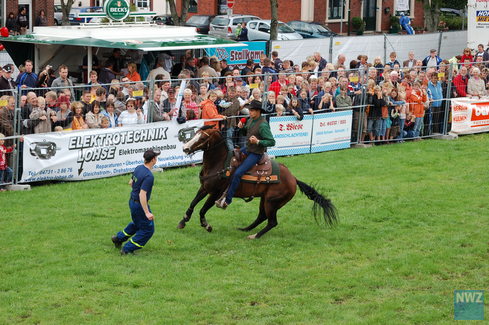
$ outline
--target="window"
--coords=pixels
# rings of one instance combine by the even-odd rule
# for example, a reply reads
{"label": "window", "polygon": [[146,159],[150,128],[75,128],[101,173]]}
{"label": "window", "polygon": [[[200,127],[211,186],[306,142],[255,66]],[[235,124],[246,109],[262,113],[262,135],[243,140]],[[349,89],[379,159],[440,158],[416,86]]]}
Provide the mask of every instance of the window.
{"label": "window", "polygon": [[150,0],[137,0],[136,2],[136,6],[140,9],[144,9],[149,10],[150,6]]}
{"label": "window", "polygon": [[191,13],[197,13],[198,9],[198,0],[190,0],[189,5],[189,7],[188,12]]}
{"label": "window", "polygon": [[344,19],[345,17],[345,5],[344,0],[329,0],[328,9],[328,19]]}

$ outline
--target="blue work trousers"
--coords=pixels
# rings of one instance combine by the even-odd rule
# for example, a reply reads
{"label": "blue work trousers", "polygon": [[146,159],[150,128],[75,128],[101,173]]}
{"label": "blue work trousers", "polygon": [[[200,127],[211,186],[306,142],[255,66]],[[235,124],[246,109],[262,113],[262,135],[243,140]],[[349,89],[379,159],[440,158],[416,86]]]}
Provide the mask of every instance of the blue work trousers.
{"label": "blue work trousers", "polygon": [[230,204],[235,193],[240,183],[242,176],[255,165],[259,162],[263,155],[254,153],[248,153],[244,148],[241,153],[247,154],[247,157],[236,170],[232,176],[231,181],[226,197],[226,203]]}
{"label": "blue work trousers", "polygon": [[[123,250],[130,253],[136,250],[143,248],[152,236],[154,232],[154,220],[148,220],[142,207],[140,203],[130,199],[129,201],[129,205],[131,213],[132,222],[129,223],[124,230],[117,233],[117,236],[120,241],[124,242],[130,240],[124,245]],[[148,209],[150,209],[148,204]]]}

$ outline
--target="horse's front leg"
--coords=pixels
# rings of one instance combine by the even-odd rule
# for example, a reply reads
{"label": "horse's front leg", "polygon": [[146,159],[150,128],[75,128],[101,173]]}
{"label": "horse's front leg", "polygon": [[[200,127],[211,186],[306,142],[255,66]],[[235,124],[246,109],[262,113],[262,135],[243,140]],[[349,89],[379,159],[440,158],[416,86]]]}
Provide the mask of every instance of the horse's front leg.
{"label": "horse's front leg", "polygon": [[192,201],[183,218],[178,224],[177,228],[179,229],[183,229],[188,221],[190,221],[193,211],[196,205],[208,194],[206,190],[201,186],[198,191],[196,195]]}
{"label": "horse's front leg", "polygon": [[201,209],[199,213],[200,217],[201,226],[205,228],[208,232],[212,232],[212,227],[209,223],[208,225],[205,215],[209,209],[213,206],[214,206],[215,202],[219,197],[221,193],[219,192],[213,192],[215,193],[211,193]]}

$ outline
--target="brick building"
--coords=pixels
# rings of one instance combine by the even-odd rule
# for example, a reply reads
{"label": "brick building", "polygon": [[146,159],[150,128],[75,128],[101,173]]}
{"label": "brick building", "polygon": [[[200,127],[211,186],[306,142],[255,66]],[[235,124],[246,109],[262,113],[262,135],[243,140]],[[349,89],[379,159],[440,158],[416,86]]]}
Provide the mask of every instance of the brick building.
{"label": "brick building", "polygon": [[15,16],[18,14],[20,8],[25,7],[29,18],[29,26],[31,30],[36,18],[39,14],[40,10],[44,10],[48,19],[48,24],[53,26],[54,22],[54,0],[0,0],[0,13],[1,25],[4,26],[7,17],[10,12],[14,12]]}
{"label": "brick building", "polygon": [[[424,14],[422,2],[414,0],[278,0],[278,19],[285,22],[293,20],[314,21],[326,25],[334,31],[346,33],[348,26],[348,12],[350,9],[350,18],[357,17],[361,17],[366,23],[366,31],[388,31],[390,26],[390,16],[401,11],[408,13],[411,18],[411,22],[414,27],[424,27]],[[250,14],[258,16],[264,19],[270,19],[271,13],[270,6],[270,2],[266,0],[259,1],[255,0],[236,0],[233,9],[233,13],[244,14]],[[227,0],[199,0],[189,15],[196,14],[213,15],[226,13],[227,4]],[[181,0],[177,0],[177,8],[181,8]]]}

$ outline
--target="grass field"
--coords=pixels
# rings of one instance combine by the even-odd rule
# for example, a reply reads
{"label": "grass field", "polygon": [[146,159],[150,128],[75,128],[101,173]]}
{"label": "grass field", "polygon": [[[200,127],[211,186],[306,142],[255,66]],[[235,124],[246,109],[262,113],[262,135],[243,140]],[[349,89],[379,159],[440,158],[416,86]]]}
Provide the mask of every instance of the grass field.
{"label": "grass field", "polygon": [[332,199],[339,211],[340,223],[334,230],[316,225],[310,211],[313,203],[300,193],[279,212],[279,225],[259,240],[251,241],[235,227],[247,225],[256,218],[258,199],[248,204],[238,199],[225,212],[214,208],[208,212],[208,220],[215,229],[211,234],[200,228],[197,213],[184,230],[176,230],[177,225],[198,187],[198,168],[171,169],[156,175],[151,207],[157,218],[155,234],[146,247],[134,256],[120,256],[110,241],[111,236],[129,222],[127,176],[83,182],[35,186],[28,192],[0,193],[2,242],[0,257],[0,324],[336,324],[417,324],[453,322],[453,291],[459,289],[487,289],[489,245],[488,233],[489,225],[489,134],[462,137],[455,141],[430,140],[399,145],[385,145],[368,149],[348,150],[278,159],[288,166],[298,179],[321,188],[321,192]]}

